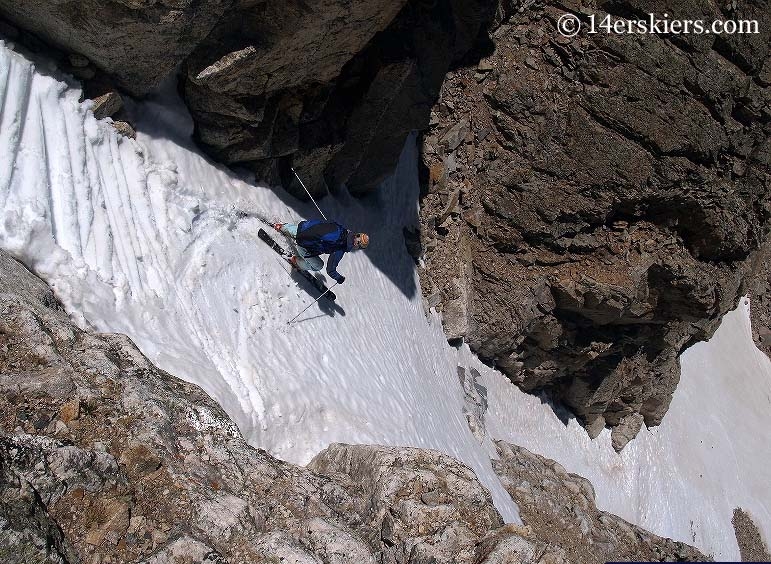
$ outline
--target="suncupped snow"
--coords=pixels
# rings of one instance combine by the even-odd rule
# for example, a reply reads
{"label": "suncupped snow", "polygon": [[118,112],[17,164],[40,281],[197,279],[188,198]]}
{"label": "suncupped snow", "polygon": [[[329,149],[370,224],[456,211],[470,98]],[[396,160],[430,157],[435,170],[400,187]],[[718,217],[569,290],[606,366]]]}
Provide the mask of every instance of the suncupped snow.
{"label": "suncupped snow", "polygon": [[[616,456],[606,433],[592,443],[576,423],[562,424],[548,405],[515,389],[503,376],[482,366],[464,349],[459,352],[448,346],[437,318],[424,316],[414,265],[405,248],[402,228],[416,223],[418,190],[416,141],[410,138],[396,172],[375,197],[362,202],[342,194],[321,200],[325,215],[372,236],[369,250],[346,255],[338,270],[347,277],[334,307],[320,301],[289,326],[288,322],[318,295],[291,276],[285,263],[256,236],[267,220],[293,220],[319,216],[312,205],[301,204],[282,191],[257,185],[203,158],[190,141],[192,122],[172,91],[131,107],[139,133],[136,141],[118,136],[107,122],[96,121],[76,87],[38,69],[26,58],[2,43],[0,53],[0,244],[48,281],[69,311],[82,325],[129,335],[152,361],[169,372],[201,386],[224,406],[250,443],[291,462],[304,463],[331,442],[416,446],[440,450],[468,464],[491,491],[504,520],[518,522],[516,508],[491,469],[491,437],[508,440],[550,457],[595,482],[599,506],[661,534],[690,543],[719,557],[735,558],[739,554],[729,521],[734,506],[748,507],[769,536],[771,495],[762,482],[771,457],[758,430],[768,428],[771,364],[752,347],[744,309],[731,315],[711,343],[699,345],[684,355],[683,382],[661,427],[643,435]],[[490,407],[476,406],[488,432],[477,439],[468,426],[469,391],[458,380],[457,362],[479,369]]]}

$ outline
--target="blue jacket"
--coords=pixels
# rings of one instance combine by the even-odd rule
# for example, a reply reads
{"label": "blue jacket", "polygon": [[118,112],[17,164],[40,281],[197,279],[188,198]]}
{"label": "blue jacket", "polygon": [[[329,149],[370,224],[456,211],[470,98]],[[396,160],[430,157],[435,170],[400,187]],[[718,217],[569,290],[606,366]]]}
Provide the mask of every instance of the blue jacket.
{"label": "blue jacket", "polygon": [[354,234],[343,226],[335,222],[324,222],[320,220],[308,220],[298,223],[296,242],[308,252],[308,256],[317,256],[323,254],[329,254],[326,270],[330,277],[340,283],[345,279],[337,272],[336,268],[346,252],[351,251],[353,247]]}

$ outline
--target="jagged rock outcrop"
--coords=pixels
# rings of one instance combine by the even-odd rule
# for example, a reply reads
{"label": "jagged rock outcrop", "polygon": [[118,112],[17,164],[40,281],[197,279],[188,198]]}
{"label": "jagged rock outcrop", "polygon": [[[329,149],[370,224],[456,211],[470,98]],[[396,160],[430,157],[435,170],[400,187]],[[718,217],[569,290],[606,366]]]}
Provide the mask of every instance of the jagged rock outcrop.
{"label": "jagged rock outcrop", "polygon": [[771,221],[771,82],[768,77],[771,10],[767,1],[720,12],[713,2],[661,3],[655,9],[674,18],[758,18],[760,34],[735,36],[581,34],[569,40],[556,31],[556,20],[565,13],[616,17],[647,13],[646,3],[631,0],[599,3],[503,3],[492,36],[496,50],[473,68],[459,68],[447,77],[423,144],[425,194],[421,214],[423,256],[422,287],[428,301],[442,311],[449,338],[464,338],[475,352],[494,364],[525,390],[547,389],[579,416],[593,436],[607,424],[614,427],[614,447],[621,448],[643,425],[659,425],[679,379],[678,356],[687,346],[710,337],[722,315],[749,289],[749,277],[762,259]]}
{"label": "jagged rock outcrop", "polygon": [[[387,27],[405,4],[407,0],[370,0],[354,3],[337,0],[319,0],[309,3],[237,3],[219,23],[207,39],[201,43],[186,63],[184,74],[184,95],[196,123],[196,139],[218,159],[227,163],[264,163],[263,174],[276,173],[271,168],[277,158],[290,156],[298,152],[302,144],[308,145],[309,135],[329,136],[329,143],[312,147],[322,152],[321,161],[324,165],[345,142],[345,137],[334,138],[352,107],[340,108],[339,101],[333,95],[334,83],[343,69],[375,35]],[[330,105],[337,105],[337,118],[317,127],[313,125]],[[322,189],[316,169],[311,184],[314,189]],[[356,101],[347,97],[346,104]]]}
{"label": "jagged rock outcrop", "polygon": [[575,564],[599,564],[610,561],[650,562],[655,561],[684,561],[701,562],[712,560],[689,545],[657,536],[614,515],[596,509],[594,488],[588,480],[578,475],[569,473],[557,462],[532,453],[523,448],[497,441],[496,446],[500,459],[493,461],[494,469],[501,479],[504,486],[518,505],[523,523],[532,530],[532,537],[564,550],[567,560]]}

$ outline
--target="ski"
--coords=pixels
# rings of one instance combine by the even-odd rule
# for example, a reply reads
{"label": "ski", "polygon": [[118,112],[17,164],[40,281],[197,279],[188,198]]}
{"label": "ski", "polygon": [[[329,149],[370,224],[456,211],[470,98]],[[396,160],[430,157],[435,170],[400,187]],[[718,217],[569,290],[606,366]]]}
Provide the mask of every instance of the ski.
{"label": "ski", "polygon": [[[320,293],[324,294],[323,297],[333,302],[336,300],[336,296],[332,291],[328,291],[327,287],[324,283],[308,272],[293,267],[293,270],[297,272],[316,288]],[[288,262],[292,254],[283,247],[277,242],[264,230],[261,227],[258,232],[258,237],[285,260]]]}

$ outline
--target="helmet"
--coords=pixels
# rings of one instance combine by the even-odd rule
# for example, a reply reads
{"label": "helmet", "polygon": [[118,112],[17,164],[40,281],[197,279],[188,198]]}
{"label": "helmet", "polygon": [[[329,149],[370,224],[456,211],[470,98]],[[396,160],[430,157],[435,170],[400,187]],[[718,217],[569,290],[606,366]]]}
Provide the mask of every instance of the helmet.
{"label": "helmet", "polygon": [[364,233],[356,233],[354,239],[354,240],[358,240],[358,246],[363,249],[368,247],[369,243],[369,238],[368,234]]}

